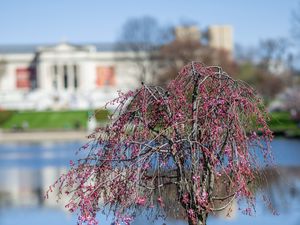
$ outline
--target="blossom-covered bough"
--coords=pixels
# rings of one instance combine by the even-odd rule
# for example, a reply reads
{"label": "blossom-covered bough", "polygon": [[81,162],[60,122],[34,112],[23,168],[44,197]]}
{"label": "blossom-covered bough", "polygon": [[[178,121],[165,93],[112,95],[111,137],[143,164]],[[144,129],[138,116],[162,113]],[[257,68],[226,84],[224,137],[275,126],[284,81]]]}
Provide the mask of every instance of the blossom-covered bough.
{"label": "blossom-covered bough", "polygon": [[[73,164],[70,170],[58,180],[55,185],[59,186],[60,194],[67,194],[71,196],[68,206],[69,210],[79,212],[78,223],[96,224],[96,213],[100,211],[114,215],[114,223],[119,224],[128,224],[141,212],[151,212],[155,214],[163,214],[169,210],[183,213],[189,224],[206,224],[208,214],[227,208],[235,200],[245,199],[248,204],[245,208],[245,212],[250,214],[254,204],[254,194],[251,184],[256,179],[263,162],[268,164],[271,160],[269,144],[273,136],[266,123],[266,114],[259,99],[251,87],[241,81],[234,80],[219,67],[209,67],[197,62],[192,62],[184,67],[173,81],[165,88],[143,84],[139,89],[121,95],[110,104],[115,104],[116,108],[111,117],[110,124],[104,128],[97,129],[91,136],[92,140],[84,148],[88,153],[86,157]],[[173,202],[178,204],[168,204],[168,190],[175,190]]]}

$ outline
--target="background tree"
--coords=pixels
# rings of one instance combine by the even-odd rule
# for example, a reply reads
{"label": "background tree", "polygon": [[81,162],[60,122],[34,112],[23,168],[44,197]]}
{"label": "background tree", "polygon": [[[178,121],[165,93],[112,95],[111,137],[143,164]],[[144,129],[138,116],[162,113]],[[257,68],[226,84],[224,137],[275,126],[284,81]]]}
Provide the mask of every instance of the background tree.
{"label": "background tree", "polygon": [[292,11],[292,28],[291,32],[293,37],[298,44],[299,44],[300,36],[300,12],[299,14],[300,10],[300,3],[299,1],[298,5],[295,10]]}
{"label": "background tree", "polygon": [[[121,34],[117,44],[117,48],[132,52],[132,58],[129,60],[135,64],[137,68],[137,73],[138,79],[142,82],[146,81],[146,75],[153,74],[156,68],[155,65],[155,51],[161,43],[169,39],[169,33],[167,28],[162,28],[154,18],[147,16],[137,18],[132,18],[126,21],[122,28]],[[152,81],[148,77],[148,81]]]}
{"label": "background tree", "polygon": [[298,4],[296,8],[292,11],[292,24],[291,31],[293,43],[293,48],[290,59],[291,59],[291,65],[293,77],[293,81],[294,85],[296,83],[299,87],[300,83],[300,69],[299,65],[300,55],[300,2],[298,2]]}
{"label": "background tree", "polygon": [[258,66],[263,70],[272,75],[276,76],[281,77],[282,81],[287,85],[292,85],[293,65],[293,55],[290,48],[292,44],[287,39],[283,38],[276,39],[267,39],[260,42],[259,49],[257,52],[259,56]]}
{"label": "background tree", "polygon": [[[265,113],[262,109],[261,101],[247,84],[234,80],[218,67],[207,67],[199,63],[193,62],[183,68],[177,77],[164,89],[158,86],[144,85],[135,91],[128,92],[112,102],[117,107],[111,119],[111,123],[106,128],[101,128],[91,135],[93,142],[84,146],[89,152],[86,157],[75,164],[71,163],[71,169],[57,181],[61,194],[65,193],[71,195],[71,199],[67,207],[72,211],[80,211],[79,223],[95,224],[96,213],[103,208],[105,214],[111,212],[115,215],[115,224],[123,223],[128,224],[140,213],[144,211],[162,215],[167,208],[166,204],[168,200],[164,194],[169,187],[175,187],[175,198],[180,208],[172,210],[183,210],[189,224],[205,224],[209,213],[227,208],[234,200],[245,199],[249,202],[244,212],[251,214],[255,199],[253,191],[250,185],[255,179],[261,165],[257,160],[257,153],[261,154],[267,163],[269,158],[269,143],[272,138],[271,132],[268,128],[265,119]],[[259,137],[256,132],[260,133]]]}
{"label": "background tree", "polygon": [[1,80],[6,71],[6,66],[7,62],[5,60],[1,59],[0,60],[0,80]]}
{"label": "background tree", "polygon": [[293,84],[291,60],[289,52],[290,43],[285,39],[282,38],[278,39],[268,39],[264,40],[259,43],[258,47],[254,48],[246,49],[238,48],[238,54],[236,57],[238,60],[236,65],[237,71],[234,77],[245,81],[254,87],[264,99],[268,102],[272,101],[275,97],[287,87]]}
{"label": "background tree", "polygon": [[271,100],[286,87],[284,80],[283,82],[283,77],[272,74],[268,71],[261,67],[256,65],[251,62],[246,62],[244,63],[240,63],[238,67],[238,70],[236,78],[240,79],[247,82],[248,83],[254,87],[258,92],[267,102]]}
{"label": "background tree", "polygon": [[[145,16],[143,17],[130,19],[123,25],[122,30],[117,47],[132,52],[132,57],[129,62],[133,62],[137,68],[138,79],[142,82],[155,83],[161,85],[166,85],[170,80],[174,79],[177,73],[184,65],[193,60],[200,61],[206,64],[223,65],[224,69],[234,75],[237,67],[234,62],[229,56],[228,52],[222,50],[210,48],[206,45],[202,45],[198,28],[196,24],[192,22],[186,22],[172,27],[162,26],[152,17]],[[180,28],[185,32],[181,32],[180,38],[177,32],[178,28]],[[190,28],[194,29],[192,33]]]}
{"label": "background tree", "polygon": [[288,46],[289,48],[289,44],[287,40],[283,38],[278,38],[280,39],[268,39],[261,41],[259,45],[259,49],[257,52],[259,56],[259,66],[263,69],[267,71],[273,68],[274,71],[276,71],[280,72],[280,67],[282,67],[286,61]]}
{"label": "background tree", "polygon": [[283,103],[283,108],[291,113],[292,118],[298,121],[300,121],[300,87],[298,86],[292,88],[288,88],[285,92],[281,94],[279,98]]}
{"label": "background tree", "polygon": [[[187,25],[179,26],[173,28],[173,40],[161,46],[159,50],[160,71],[159,75],[156,80],[158,84],[162,85],[166,85],[168,82],[176,77],[178,71],[185,65],[189,62],[193,60],[200,61],[208,65],[222,65],[224,69],[230,73],[235,75],[237,67],[235,63],[231,58],[228,52],[224,50],[216,49],[210,47],[206,45],[203,45],[200,39],[200,33],[198,38],[195,32],[199,32],[197,26],[189,24]],[[180,35],[176,34],[178,28],[183,29],[185,34],[184,37],[180,37]],[[198,31],[189,32],[191,28],[194,28]]]}

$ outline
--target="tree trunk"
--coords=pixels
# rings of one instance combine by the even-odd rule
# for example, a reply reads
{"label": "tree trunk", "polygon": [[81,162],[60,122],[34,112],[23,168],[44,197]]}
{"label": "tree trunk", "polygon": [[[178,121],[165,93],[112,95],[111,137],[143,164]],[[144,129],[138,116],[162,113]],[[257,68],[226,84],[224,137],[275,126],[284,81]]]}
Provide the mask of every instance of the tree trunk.
{"label": "tree trunk", "polygon": [[200,221],[200,219],[197,223],[197,225],[206,225],[206,222]]}
{"label": "tree trunk", "polygon": [[206,225],[206,218],[204,219],[198,219],[198,221],[195,221],[189,218],[188,219],[188,224],[191,225]]}
{"label": "tree trunk", "polygon": [[189,220],[188,223],[190,225],[206,225],[206,221],[204,222],[200,220],[198,220],[196,224]]}

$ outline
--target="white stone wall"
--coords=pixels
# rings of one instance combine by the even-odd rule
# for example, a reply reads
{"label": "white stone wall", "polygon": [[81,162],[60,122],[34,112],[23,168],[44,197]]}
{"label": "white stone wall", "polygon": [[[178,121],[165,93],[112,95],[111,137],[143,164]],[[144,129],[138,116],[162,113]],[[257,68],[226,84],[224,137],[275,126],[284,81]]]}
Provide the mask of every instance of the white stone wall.
{"label": "white stone wall", "polygon": [[16,69],[19,68],[25,68],[30,66],[30,63],[33,58],[33,54],[9,54],[5,55],[0,55],[0,58],[4,60],[6,62],[4,74],[1,76],[0,81],[0,92],[4,91],[6,92],[19,91],[21,91],[16,88]]}
{"label": "white stone wall", "polygon": [[[17,89],[16,84],[16,69],[29,67],[35,57],[35,53],[29,54],[8,54],[0,55],[0,59],[6,60],[7,64],[5,73],[0,80],[0,108],[15,109],[27,109],[68,108],[97,108],[103,106],[108,101],[116,97],[118,90],[125,91],[137,88],[140,84],[139,74],[137,66],[133,61],[134,55],[128,52],[96,52],[94,48],[90,47],[84,48],[63,44],[48,48],[40,48],[36,65],[36,72],[38,89],[32,90],[25,90]],[[116,84],[113,86],[108,86],[98,87],[96,82],[97,78],[97,66],[114,67]],[[58,91],[53,87],[53,66],[56,64],[61,77],[58,80]],[[63,66],[67,64],[69,71],[69,87],[65,90],[63,78]],[[73,65],[77,65],[78,79],[78,89],[73,88]],[[60,101],[55,100],[58,96]]]}

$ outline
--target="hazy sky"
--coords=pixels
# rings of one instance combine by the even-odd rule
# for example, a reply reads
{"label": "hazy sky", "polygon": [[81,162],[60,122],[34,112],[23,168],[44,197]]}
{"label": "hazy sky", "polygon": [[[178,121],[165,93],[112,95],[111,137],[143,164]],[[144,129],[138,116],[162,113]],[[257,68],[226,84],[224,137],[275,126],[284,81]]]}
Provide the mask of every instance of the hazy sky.
{"label": "hazy sky", "polygon": [[0,44],[49,43],[54,43],[62,41],[67,41],[77,43],[100,42],[112,42],[116,40],[120,32],[123,23],[130,17],[137,17],[145,15],[153,16],[163,25],[174,25],[182,21],[193,21],[199,24],[199,28],[204,28],[211,24],[231,24],[234,28],[234,34],[235,42],[247,46],[256,44],[261,40],[266,38],[281,37],[287,37],[290,35],[291,23],[291,12],[298,4],[299,0],[146,0],[46,0],[0,0]]}

